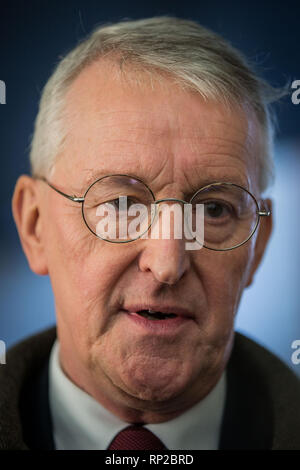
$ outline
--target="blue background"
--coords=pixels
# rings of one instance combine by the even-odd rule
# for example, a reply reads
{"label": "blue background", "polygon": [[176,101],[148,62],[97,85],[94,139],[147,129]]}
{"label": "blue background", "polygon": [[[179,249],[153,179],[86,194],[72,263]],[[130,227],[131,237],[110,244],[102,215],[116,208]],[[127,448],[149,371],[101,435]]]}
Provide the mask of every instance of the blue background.
{"label": "blue background", "polygon": [[[53,0],[12,0],[0,2],[0,79],[5,81],[7,89],[7,105],[0,105],[0,160],[1,170],[0,199],[1,234],[0,255],[0,337],[8,346],[31,333],[42,329],[54,323],[54,305],[49,278],[36,276],[32,273],[22,252],[12,217],[10,205],[15,182],[20,174],[29,172],[28,149],[41,91],[60,55],[65,53],[99,23],[119,20],[125,18],[138,18],[167,14],[195,20],[223,35],[258,65],[261,74],[275,86],[282,86],[289,80],[300,79],[300,3],[291,1],[277,2],[246,1],[242,2],[200,1],[195,2],[155,1],[146,3],[130,1],[103,2],[92,0],[70,0],[65,2]],[[265,258],[257,274],[254,285],[245,291],[237,318],[236,327],[272,350],[300,375],[300,365],[293,365],[291,361],[291,342],[300,338],[300,245],[299,241],[300,163],[300,105],[293,105],[289,95],[277,106],[279,129],[276,145],[276,158],[277,178],[271,194],[275,201],[275,230]]]}

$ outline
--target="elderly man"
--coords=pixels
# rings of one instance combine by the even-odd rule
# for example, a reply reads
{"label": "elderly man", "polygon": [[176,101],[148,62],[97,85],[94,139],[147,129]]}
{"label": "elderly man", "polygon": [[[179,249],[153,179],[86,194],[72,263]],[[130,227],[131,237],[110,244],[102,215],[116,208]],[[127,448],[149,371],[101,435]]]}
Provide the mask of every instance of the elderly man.
{"label": "elderly man", "polygon": [[[268,104],[276,93],[254,74],[240,54],[218,36],[193,22],[165,17],[128,22],[98,28],[59,63],[43,92],[31,149],[32,177],[24,175],[18,179],[13,198],[13,212],[23,248],[31,268],[37,274],[50,276],[55,298],[57,328],[32,337],[16,346],[7,354],[7,365],[1,369],[0,416],[0,447],[7,449],[293,449],[300,448],[299,381],[277,358],[250,340],[234,332],[234,321],[243,290],[251,284],[268,242],[272,226],[271,200],[262,198],[272,171],[272,124]],[[162,207],[191,207],[192,223],[180,238],[172,227],[170,237],[162,236]]]}

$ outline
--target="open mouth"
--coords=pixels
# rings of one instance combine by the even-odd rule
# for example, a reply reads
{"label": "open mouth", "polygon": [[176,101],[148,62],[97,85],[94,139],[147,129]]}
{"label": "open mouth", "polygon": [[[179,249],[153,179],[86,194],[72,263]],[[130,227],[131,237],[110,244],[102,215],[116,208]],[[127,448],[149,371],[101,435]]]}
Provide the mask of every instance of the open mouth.
{"label": "open mouth", "polygon": [[135,312],[139,315],[147,319],[154,320],[162,320],[169,319],[177,317],[177,315],[172,313],[168,314],[162,312],[150,310],[151,309],[146,309],[148,310],[142,310]]}

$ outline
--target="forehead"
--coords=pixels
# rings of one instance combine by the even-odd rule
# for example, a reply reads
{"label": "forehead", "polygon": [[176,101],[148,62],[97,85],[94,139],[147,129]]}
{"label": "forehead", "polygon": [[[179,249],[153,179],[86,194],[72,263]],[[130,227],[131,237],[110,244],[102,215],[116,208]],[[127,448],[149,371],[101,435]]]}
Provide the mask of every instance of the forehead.
{"label": "forehead", "polygon": [[63,156],[58,162],[76,184],[85,184],[98,175],[113,173],[122,173],[133,174],[151,183],[156,182],[162,185],[180,184],[198,187],[201,182],[232,179],[249,187],[255,185],[260,136],[259,128],[253,115],[249,111],[226,107],[219,102],[206,101],[198,94],[182,89],[170,78],[157,79],[141,73],[122,74],[117,65],[98,62],[86,68],[76,79],[67,93],[65,114],[66,136]]}

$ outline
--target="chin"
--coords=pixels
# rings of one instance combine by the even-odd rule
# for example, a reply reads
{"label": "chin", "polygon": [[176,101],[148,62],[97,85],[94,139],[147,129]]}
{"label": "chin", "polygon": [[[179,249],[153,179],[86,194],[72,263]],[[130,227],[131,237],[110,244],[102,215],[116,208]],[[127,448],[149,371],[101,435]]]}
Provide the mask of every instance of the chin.
{"label": "chin", "polygon": [[193,377],[191,373],[190,367],[177,367],[171,367],[168,365],[156,364],[156,367],[136,367],[130,368],[125,371],[123,369],[121,376],[124,391],[128,394],[143,401],[152,402],[163,402],[175,398],[189,388],[193,382]]}
{"label": "chin", "polygon": [[188,385],[189,384],[182,384],[182,386],[171,382],[165,387],[159,385],[161,384],[153,382],[149,384],[144,383],[138,387],[136,383],[132,384],[130,388],[128,387],[126,391],[133,397],[146,402],[154,404],[155,403],[163,403],[175,398],[183,393]]}

